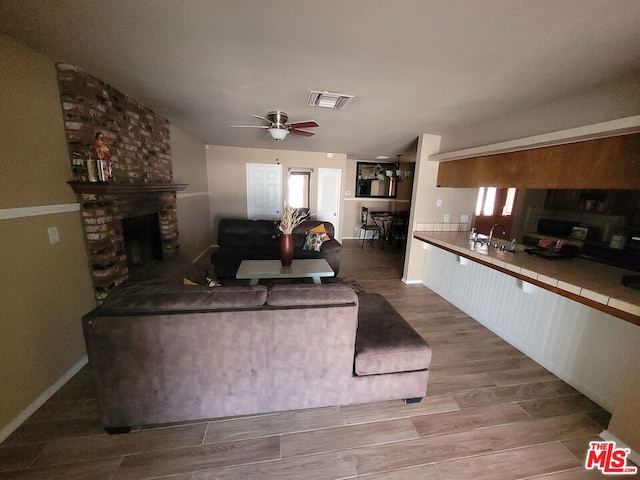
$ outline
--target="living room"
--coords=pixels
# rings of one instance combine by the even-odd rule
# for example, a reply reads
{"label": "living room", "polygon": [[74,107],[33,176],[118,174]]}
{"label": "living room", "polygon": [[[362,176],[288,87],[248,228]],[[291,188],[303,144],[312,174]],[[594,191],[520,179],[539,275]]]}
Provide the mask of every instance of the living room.
{"label": "living room", "polygon": [[[2,286],[3,324],[2,353],[0,427],[4,439],[87,362],[79,319],[96,305],[77,198],[67,183],[72,177],[56,75],[56,61],[69,61],[18,39],[3,20],[0,36],[0,61],[2,96],[1,118],[3,163],[2,168]],[[392,156],[401,151],[403,161],[415,162],[416,170],[412,201],[412,218],[417,222],[441,222],[444,212],[455,218],[473,213],[476,189],[436,188],[437,163],[426,161],[430,154],[458,150],[639,115],[637,64],[630,67],[611,70],[611,75],[581,89],[565,88],[561,94],[518,110],[503,110],[499,116],[480,118],[481,111],[468,122],[439,131],[423,129],[406,134],[405,141],[390,145]],[[174,183],[188,185],[176,198],[181,251],[192,259],[201,258],[215,242],[216,221],[223,216],[246,215],[246,185],[243,176],[246,163],[274,163],[278,157],[284,165],[317,168],[321,166],[342,169],[343,179],[354,178],[357,160],[374,160],[338,149],[305,150],[304,138],[288,138],[274,146],[273,139],[260,139],[260,146],[248,147],[205,141],[179,126],[181,111],[168,109]],[[408,248],[403,276],[406,283],[421,282],[424,256],[420,243]],[[138,91],[126,91],[142,103],[154,96],[136,84]],[[342,218],[343,237],[351,237],[356,218]],[[240,114],[241,121],[250,122],[252,114],[266,115],[259,105]],[[331,137],[331,121],[321,123],[320,131]],[[118,87],[119,70],[115,69],[107,81]],[[356,202],[342,195],[343,212]],[[399,72],[391,64],[384,75],[399,76]],[[222,117],[225,126],[231,125],[227,112]],[[632,18],[638,12],[625,2]],[[355,190],[355,185],[343,185],[342,190]],[[28,29],[28,23],[16,23],[17,27]],[[215,103],[214,99],[203,97],[203,103]],[[448,210],[435,206],[440,199]],[[3,9],[12,7],[11,2],[3,2]],[[300,114],[314,116],[303,109]],[[330,150],[335,156],[326,158]]]}

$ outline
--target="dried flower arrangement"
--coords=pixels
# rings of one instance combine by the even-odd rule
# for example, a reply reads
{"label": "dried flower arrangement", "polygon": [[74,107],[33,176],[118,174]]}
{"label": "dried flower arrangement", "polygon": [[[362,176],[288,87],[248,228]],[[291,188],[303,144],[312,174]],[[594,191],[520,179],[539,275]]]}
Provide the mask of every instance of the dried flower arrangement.
{"label": "dried flower arrangement", "polygon": [[278,227],[280,231],[286,234],[291,234],[295,228],[301,223],[308,218],[309,214],[308,212],[302,213],[299,209],[289,206],[285,206],[283,210],[282,218],[279,227]]}

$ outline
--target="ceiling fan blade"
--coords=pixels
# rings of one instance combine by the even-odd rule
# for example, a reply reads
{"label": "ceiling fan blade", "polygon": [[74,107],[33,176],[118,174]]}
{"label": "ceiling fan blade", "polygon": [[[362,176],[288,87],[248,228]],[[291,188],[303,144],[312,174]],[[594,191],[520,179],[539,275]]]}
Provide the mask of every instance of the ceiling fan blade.
{"label": "ceiling fan blade", "polygon": [[238,128],[254,128],[267,129],[270,127],[265,125],[266,126],[247,125],[232,125],[229,127]]}
{"label": "ceiling fan blade", "polygon": [[306,121],[296,122],[287,123],[286,125],[289,127],[294,128],[312,128],[319,127],[319,125],[316,121],[310,120]]}
{"label": "ceiling fan blade", "polygon": [[267,118],[262,116],[256,115],[254,113],[253,117],[260,119],[264,121],[270,125],[274,123],[273,122]]}
{"label": "ceiling fan blade", "polygon": [[302,130],[294,128],[292,128],[288,131],[293,134],[305,136],[309,137],[315,135],[315,132],[305,131],[307,130]]}

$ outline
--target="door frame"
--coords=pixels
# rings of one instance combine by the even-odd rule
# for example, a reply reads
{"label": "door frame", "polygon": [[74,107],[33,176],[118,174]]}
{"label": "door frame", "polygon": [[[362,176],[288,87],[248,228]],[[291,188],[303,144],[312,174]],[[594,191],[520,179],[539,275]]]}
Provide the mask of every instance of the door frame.
{"label": "door frame", "polygon": [[342,174],[342,169],[338,168],[318,168],[317,187],[317,204],[318,214],[320,213],[323,197],[322,187],[323,181],[323,177],[326,175],[334,176],[337,180],[336,193],[336,210],[330,220],[325,220],[330,222],[334,225],[335,237],[339,242],[341,238],[340,226],[341,208]]}

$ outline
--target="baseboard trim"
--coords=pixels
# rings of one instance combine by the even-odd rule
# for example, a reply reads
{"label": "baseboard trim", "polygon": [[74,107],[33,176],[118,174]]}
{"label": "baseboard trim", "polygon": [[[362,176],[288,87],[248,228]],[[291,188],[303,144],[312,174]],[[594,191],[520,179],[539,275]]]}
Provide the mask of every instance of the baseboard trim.
{"label": "baseboard trim", "polygon": [[419,279],[416,279],[410,280],[404,277],[400,280],[404,283],[408,285],[419,284],[423,284],[423,281]]}
{"label": "baseboard trim", "polygon": [[[360,236],[343,236],[342,239],[343,240],[347,239],[352,240],[362,240],[364,239]],[[368,230],[365,234],[364,238],[365,240],[369,240],[372,238],[373,234],[373,232],[369,231]]]}
{"label": "baseboard trim", "polygon": [[39,408],[48,400],[83,367],[88,363],[88,358],[85,354],[81,359],[66,372],[52,385],[46,390],[33,402],[8,424],[0,430],[0,444],[7,438],[35,412]]}
{"label": "baseboard trim", "polygon": [[211,244],[213,245],[210,245],[206,248],[194,259],[193,259],[192,263],[195,264],[198,262],[208,253],[214,248],[215,248],[215,245]]}
{"label": "baseboard trim", "polygon": [[630,452],[627,458],[637,465],[640,465],[640,454],[627,444],[619,439],[612,433],[607,429],[598,435],[604,440],[607,441],[611,441],[615,442],[617,448],[629,448]]}

